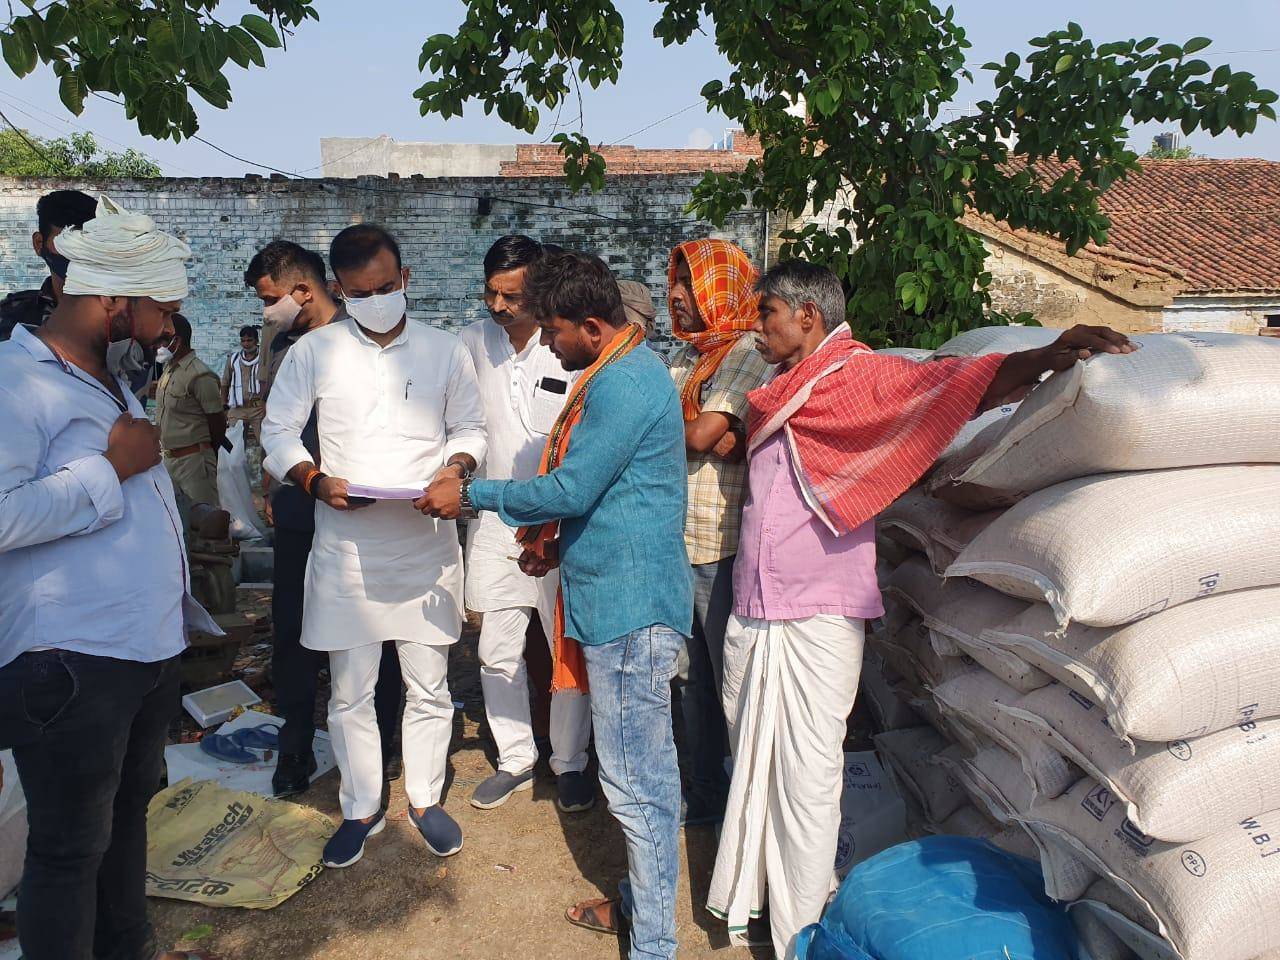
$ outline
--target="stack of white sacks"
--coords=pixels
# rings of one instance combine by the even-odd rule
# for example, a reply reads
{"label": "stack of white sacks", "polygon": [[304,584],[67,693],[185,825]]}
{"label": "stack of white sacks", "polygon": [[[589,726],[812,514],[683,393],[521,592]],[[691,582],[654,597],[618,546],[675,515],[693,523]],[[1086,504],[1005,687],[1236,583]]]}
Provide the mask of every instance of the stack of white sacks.
{"label": "stack of white sacks", "polygon": [[[921,811],[922,829],[981,836],[1042,861],[1049,896],[1072,903],[1071,911],[1095,960],[1137,956],[1199,960],[1253,960],[1280,948],[1280,813],[1280,341],[1215,333],[1137,336],[1142,348],[1132,355],[1099,357],[1049,379],[1020,404],[975,419],[927,479],[884,512],[878,526],[887,614],[872,632],[862,691],[882,729],[876,745]],[[935,355],[1005,352],[1045,343],[1056,331],[995,327],[963,334]]]}

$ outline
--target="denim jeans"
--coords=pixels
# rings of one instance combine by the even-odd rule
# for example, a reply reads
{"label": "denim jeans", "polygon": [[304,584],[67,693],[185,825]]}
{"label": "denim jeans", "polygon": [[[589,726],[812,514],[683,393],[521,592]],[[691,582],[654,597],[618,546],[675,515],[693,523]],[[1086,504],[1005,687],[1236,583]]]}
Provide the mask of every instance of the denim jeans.
{"label": "denim jeans", "polygon": [[180,673],[177,657],[154,663],[142,663],[65,651],[27,652],[0,669],[0,748],[11,748],[28,802],[29,835],[18,907],[19,940],[25,960],[149,960],[156,950],[146,910],[145,886],[148,803],[159,786],[169,723],[178,712]]}
{"label": "denim jeans", "polygon": [[611,812],[622,828],[627,846],[632,928],[630,956],[635,960],[673,960],[676,955],[675,901],[679,864],[678,848],[680,784],[672,730],[670,687],[684,637],[666,626],[652,625],[605,644],[583,647],[591,693],[591,710],[601,783]]}
{"label": "denim jeans", "polygon": [[717,821],[723,818],[730,784],[723,761],[728,754],[728,739],[721,696],[724,640],[733,600],[732,579],[735,557],[731,556],[716,562],[692,566],[694,609],[692,636],[688,639],[677,676],[683,722],[683,736],[679,745],[687,778],[686,791],[687,820],[691,823]]}

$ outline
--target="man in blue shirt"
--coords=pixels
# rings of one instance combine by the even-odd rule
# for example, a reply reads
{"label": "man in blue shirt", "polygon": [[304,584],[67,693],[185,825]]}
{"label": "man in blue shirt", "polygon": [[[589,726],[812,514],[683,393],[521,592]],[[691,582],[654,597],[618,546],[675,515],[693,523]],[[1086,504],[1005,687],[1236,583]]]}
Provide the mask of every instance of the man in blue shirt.
{"label": "man in blue shirt", "polygon": [[585,370],[549,440],[554,450],[562,430],[571,431],[539,476],[526,480],[438,480],[416,506],[445,519],[491,509],[513,528],[559,522],[558,550],[526,551],[520,566],[537,577],[559,564],[562,582],[564,634],[583,646],[601,781],[611,810],[625,832],[629,864],[630,910],[619,910],[617,901],[592,901],[570,909],[569,921],[596,930],[615,931],[631,920],[631,957],[670,960],[676,956],[675,900],[678,868],[679,774],[672,733],[670,682],[692,621],[692,588],[683,534],[687,492],[682,411],[667,368],[626,319],[616,280],[605,264],[595,256],[568,252],[548,254],[529,267],[524,289],[541,327],[541,339],[568,370]]}

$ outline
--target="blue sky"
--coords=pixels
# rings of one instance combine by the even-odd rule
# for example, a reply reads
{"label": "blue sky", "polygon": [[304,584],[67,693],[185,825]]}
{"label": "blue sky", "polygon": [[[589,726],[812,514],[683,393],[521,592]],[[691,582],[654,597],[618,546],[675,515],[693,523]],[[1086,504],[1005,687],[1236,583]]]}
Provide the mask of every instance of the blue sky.
{"label": "blue sky", "polygon": [[[197,101],[203,136],[236,155],[294,172],[318,175],[320,136],[391,136],[401,140],[502,143],[527,139],[476,107],[451,121],[420,117],[412,92],[424,80],[416,65],[423,38],[452,29],[460,22],[463,5],[457,0],[378,0],[371,2],[317,0],[320,22],[309,21],[284,51],[269,51],[267,70],[244,71],[229,65],[234,102],[223,112]],[[970,56],[979,84],[958,96],[957,107],[990,94],[977,67],[1011,50],[1025,54],[1027,39],[1076,19],[1097,42],[1153,35],[1176,43],[1201,34],[1215,41],[1202,57],[1256,73],[1262,86],[1280,90],[1280,21],[1275,0],[1081,0],[1054,4],[1043,0],[953,0],[958,16],[974,45]],[[617,87],[587,92],[584,108],[585,131],[593,141],[648,146],[705,146],[722,135],[726,122],[702,109],[698,92],[705,82],[728,73],[710,37],[697,36],[686,46],[664,49],[650,34],[656,7],[646,0],[619,0],[628,28],[622,77]],[[52,75],[42,70],[20,81],[0,70],[0,109],[15,122],[45,137],[89,128],[112,150],[131,145],[158,159],[167,174],[239,176],[257,169],[196,142],[159,142],[140,136],[118,106],[91,99],[82,117],[70,118],[58,99]],[[1192,136],[1190,144],[1197,151],[1214,157],[1257,156],[1280,161],[1280,125],[1264,122],[1251,138]],[[567,107],[561,120],[576,126],[576,107]],[[1143,149],[1155,130],[1134,133]],[[240,4],[232,0],[221,8],[229,13]]]}

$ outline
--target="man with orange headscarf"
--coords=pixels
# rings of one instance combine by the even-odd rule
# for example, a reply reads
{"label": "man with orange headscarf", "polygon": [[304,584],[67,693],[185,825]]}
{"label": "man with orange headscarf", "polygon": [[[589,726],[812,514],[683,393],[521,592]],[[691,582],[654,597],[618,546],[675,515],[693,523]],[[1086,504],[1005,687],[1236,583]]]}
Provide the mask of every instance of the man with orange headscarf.
{"label": "man with orange headscarf", "polygon": [[721,697],[723,639],[732,605],[732,575],[747,484],[743,434],[747,413],[747,393],[764,383],[769,368],[746,335],[756,318],[758,297],[754,290],[758,275],[747,254],[732,243],[718,239],[699,239],[680,244],[670,253],[668,300],[674,335],[686,344],[672,359],[671,370],[683,409],[688,470],[688,508],[684,533],[694,582],[694,624],[678,674],[684,722],[684,748],[688,755],[689,781],[686,792],[686,824],[714,823],[722,819],[728,793],[728,779],[724,769],[727,741]]}

